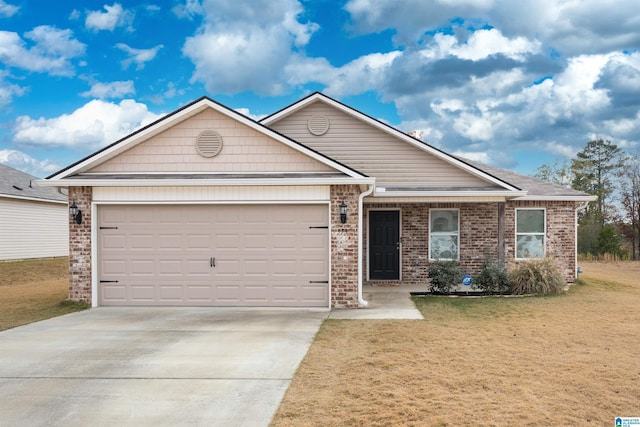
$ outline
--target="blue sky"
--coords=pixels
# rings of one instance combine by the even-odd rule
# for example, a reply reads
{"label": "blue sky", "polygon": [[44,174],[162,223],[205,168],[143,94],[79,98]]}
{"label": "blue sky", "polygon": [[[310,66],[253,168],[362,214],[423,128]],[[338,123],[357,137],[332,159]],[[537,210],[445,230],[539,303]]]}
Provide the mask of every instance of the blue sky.
{"label": "blue sky", "polygon": [[421,130],[424,141],[446,151],[485,163],[529,174],[541,164],[568,161],[591,139],[605,138],[632,154],[636,154],[640,133],[640,5],[636,0],[529,1],[497,0],[266,0],[244,1],[216,0],[80,1],[0,0],[0,162],[42,178],[193,100],[205,95],[255,118],[270,114],[317,90],[405,131]]}

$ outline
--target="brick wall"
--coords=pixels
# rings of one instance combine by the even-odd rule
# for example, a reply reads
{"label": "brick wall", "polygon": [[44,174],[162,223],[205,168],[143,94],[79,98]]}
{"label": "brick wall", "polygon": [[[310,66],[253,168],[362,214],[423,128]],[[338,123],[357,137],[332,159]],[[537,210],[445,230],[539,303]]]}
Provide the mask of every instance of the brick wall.
{"label": "brick wall", "polygon": [[[364,236],[365,248],[363,261],[365,276],[368,268],[367,251],[368,211],[374,209],[400,210],[402,282],[366,281],[365,284],[386,285],[425,285],[428,281],[427,272],[429,264],[429,209],[459,209],[460,221],[459,240],[460,260],[459,264],[466,274],[477,274],[487,255],[495,260],[499,259],[498,203],[473,204],[469,203],[435,203],[429,204],[407,203],[379,203],[365,205],[364,226]],[[515,208],[520,207],[540,207],[547,209],[547,254],[556,259],[567,282],[573,282],[575,267],[575,235],[574,220],[575,204],[571,202],[510,202],[505,204],[504,231],[504,258],[507,266],[513,266],[515,259]]]}
{"label": "brick wall", "polygon": [[92,292],[91,283],[91,223],[92,219],[91,215],[92,187],[69,187],[69,204],[75,203],[82,212],[82,223],[78,225],[74,219],[69,218],[69,299],[75,301],[82,301],[87,303],[91,303]]}
{"label": "brick wall", "polygon": [[[358,199],[360,192],[358,186],[343,185],[331,186],[331,287],[331,306],[338,308],[358,308],[358,271],[357,267],[358,253]],[[344,225],[340,220],[340,205],[343,201],[347,206],[347,220]]]}

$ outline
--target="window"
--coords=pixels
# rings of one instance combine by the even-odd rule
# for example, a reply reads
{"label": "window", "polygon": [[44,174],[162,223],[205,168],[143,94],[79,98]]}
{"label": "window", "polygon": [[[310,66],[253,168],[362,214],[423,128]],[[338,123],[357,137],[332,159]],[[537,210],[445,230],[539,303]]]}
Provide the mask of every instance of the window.
{"label": "window", "polygon": [[545,215],[546,213],[544,209],[516,209],[516,259],[542,258],[545,254],[545,228],[546,220]]}
{"label": "window", "polygon": [[431,209],[430,214],[429,243],[429,260],[459,260],[459,211],[456,209],[452,210],[448,209]]}

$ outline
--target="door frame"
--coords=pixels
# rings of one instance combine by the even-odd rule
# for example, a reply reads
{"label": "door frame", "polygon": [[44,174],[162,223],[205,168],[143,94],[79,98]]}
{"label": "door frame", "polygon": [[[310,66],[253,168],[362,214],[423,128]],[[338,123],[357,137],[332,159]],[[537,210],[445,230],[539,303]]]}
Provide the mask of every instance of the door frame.
{"label": "door frame", "polygon": [[100,265],[100,259],[99,242],[100,236],[99,231],[99,207],[116,205],[129,206],[156,205],[206,205],[210,206],[219,205],[317,205],[324,206],[327,211],[329,239],[327,246],[328,278],[328,303],[327,308],[331,308],[331,304],[333,291],[331,253],[332,255],[331,229],[332,225],[331,208],[331,202],[323,200],[287,200],[267,200],[231,201],[208,201],[204,202],[195,200],[173,201],[164,201],[148,200],[140,201],[118,200],[91,200],[91,255],[90,259],[91,271],[91,308],[100,307],[99,295]]}
{"label": "door frame", "polygon": [[[402,281],[402,239],[402,209],[399,207],[386,208],[380,207],[382,208],[369,208],[366,210],[367,220],[366,259],[366,280],[369,281],[373,280],[377,281],[400,282]],[[370,258],[371,236],[371,217],[368,213],[374,211],[398,211],[398,229],[399,247],[400,247],[398,255],[398,279],[370,279],[370,270],[371,262]]]}

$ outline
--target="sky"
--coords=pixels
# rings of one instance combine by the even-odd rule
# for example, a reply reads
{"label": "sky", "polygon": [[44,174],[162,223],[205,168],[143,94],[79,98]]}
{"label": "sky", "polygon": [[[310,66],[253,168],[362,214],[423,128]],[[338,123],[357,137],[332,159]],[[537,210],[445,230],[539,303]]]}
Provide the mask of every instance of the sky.
{"label": "sky", "polygon": [[640,134],[640,1],[631,0],[154,0],[109,2],[89,0],[0,0],[0,163],[43,178],[204,95],[257,120],[318,90],[405,132],[420,130],[423,141],[454,155],[530,175],[542,164],[560,164],[574,157],[592,139],[605,139],[636,156]]}

